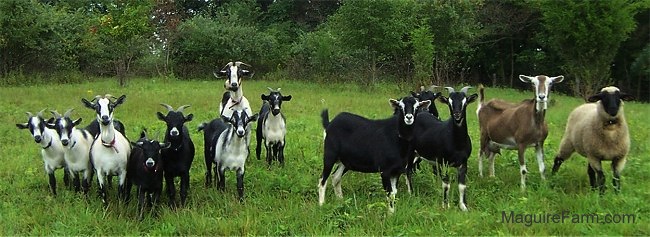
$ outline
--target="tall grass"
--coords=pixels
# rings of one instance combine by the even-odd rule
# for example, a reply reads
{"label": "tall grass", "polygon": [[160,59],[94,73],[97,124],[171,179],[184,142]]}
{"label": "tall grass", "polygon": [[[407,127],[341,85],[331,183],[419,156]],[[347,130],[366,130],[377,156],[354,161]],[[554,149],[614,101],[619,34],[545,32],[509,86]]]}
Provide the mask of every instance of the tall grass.
{"label": "tall grass", "polygon": [[[606,168],[608,191],[602,196],[590,191],[586,169],[586,160],[578,155],[564,163],[558,174],[545,181],[540,180],[532,149],[526,153],[529,171],[527,192],[520,192],[516,151],[504,151],[496,159],[496,178],[479,178],[477,170],[478,126],[475,114],[476,104],[471,104],[468,110],[468,126],[474,145],[468,172],[468,213],[461,212],[457,206],[457,182],[452,185],[452,208],[442,209],[440,180],[432,175],[431,167],[426,167],[414,176],[415,193],[408,195],[402,181],[399,186],[396,213],[388,216],[379,175],[350,172],[343,178],[343,200],[336,199],[329,185],[325,205],[320,208],[317,203],[317,181],[322,168],[322,131],[319,114],[323,108],[329,108],[331,116],[347,111],[371,118],[384,118],[392,114],[387,99],[408,95],[406,91],[393,84],[380,84],[369,89],[351,83],[323,84],[289,81],[244,81],[244,92],[256,112],[261,105],[260,94],[267,93],[266,87],[281,87],[283,93],[292,95],[294,99],[283,106],[288,128],[285,169],[275,165],[268,169],[264,161],[249,157],[245,179],[246,203],[237,202],[234,172],[227,173],[226,192],[221,192],[212,187],[204,188],[203,136],[195,130],[198,125],[215,117],[223,89],[222,81],[180,81],[149,78],[131,81],[126,88],[118,88],[113,80],[70,85],[51,85],[0,88],[0,135],[0,235],[392,235],[649,235],[650,193],[650,165],[646,160],[650,151],[650,126],[647,122],[650,108],[647,104],[629,102],[625,104],[633,144],[622,177],[622,192],[616,195],[611,186],[611,170]],[[116,117],[125,123],[127,136],[134,141],[142,128],[148,128],[151,134],[162,134],[165,124],[156,118],[155,112],[164,111],[161,102],[177,107],[183,104],[192,104],[185,112],[194,114],[194,120],[188,123],[197,151],[191,171],[191,188],[187,207],[176,210],[168,209],[165,194],[158,208],[158,216],[136,221],[136,201],[126,204],[117,201],[115,187],[110,191],[110,207],[104,208],[96,193],[97,185],[94,181],[88,198],[64,188],[61,170],[57,171],[59,195],[54,198],[49,192],[39,149],[25,130],[17,130],[14,124],[26,122],[25,111],[35,112],[45,108],[63,111],[75,107],[74,117],[81,116],[84,124],[95,118],[93,111],[83,108],[80,99],[107,93],[115,95],[127,94],[126,102],[114,112]],[[553,214],[567,211],[572,214],[635,214],[635,223],[630,224],[560,223],[534,224],[502,223],[502,214]],[[583,100],[551,93],[553,103],[548,112],[549,134],[545,144],[546,166],[551,167],[568,115]],[[518,101],[530,97],[532,92],[507,89],[486,88],[486,97]],[[447,106],[437,103],[443,119],[448,117]]]}

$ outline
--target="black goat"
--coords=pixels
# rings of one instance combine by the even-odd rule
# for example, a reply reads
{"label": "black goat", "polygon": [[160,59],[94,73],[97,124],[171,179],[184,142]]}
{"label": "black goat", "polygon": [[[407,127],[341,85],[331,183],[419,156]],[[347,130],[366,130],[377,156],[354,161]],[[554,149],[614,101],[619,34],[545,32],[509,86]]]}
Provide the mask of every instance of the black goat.
{"label": "black goat", "polygon": [[214,119],[208,123],[203,123],[198,127],[198,131],[203,131],[204,135],[204,155],[206,167],[206,179],[205,183],[206,187],[210,186],[213,180],[213,175],[212,173],[214,164],[214,179],[217,179],[217,173],[215,159],[215,146],[218,138],[221,133],[229,127],[225,124],[221,118],[217,118],[219,119]]}
{"label": "black goat", "polygon": [[170,143],[170,148],[162,151],[162,157],[165,163],[164,169],[164,173],[166,184],[167,193],[169,197],[169,203],[171,207],[175,206],[175,200],[176,192],[174,182],[174,177],[181,177],[180,190],[181,206],[185,206],[188,191],[190,184],[190,170],[195,154],[195,148],[190,136],[188,128],[184,124],[192,120],[194,114],[183,115],[183,110],[190,105],[184,105],[175,110],[169,105],[165,104],[161,104],[169,111],[166,116],[159,112],[157,112],[158,119],[166,123],[167,127],[164,140],[165,143]]}
{"label": "black goat", "polygon": [[[412,144],[419,155],[426,160],[433,163],[435,173],[441,176],[443,183],[443,197],[444,205],[448,206],[449,179],[446,169],[443,174],[442,166],[450,166],[458,168],[458,177],[460,198],[459,205],[462,211],[467,211],[465,200],[465,181],[467,169],[467,161],[472,149],[470,138],[467,131],[466,114],[467,105],[474,102],[479,95],[475,94],[469,96],[466,95],[468,87],[462,88],[460,92],[455,92],[452,87],[447,87],[450,92],[449,97],[440,96],[439,101],[448,105],[451,116],[447,121],[440,121],[433,115],[429,113],[419,113],[413,127],[414,135],[414,140]],[[409,189],[411,189],[410,170],[407,174],[407,184]],[[412,167],[407,167],[407,169],[412,169]]]}
{"label": "black goat", "polygon": [[349,170],[367,173],[381,173],[383,187],[387,194],[390,213],[394,212],[394,206],[397,182],[398,178],[405,170],[411,147],[409,143],[412,138],[416,109],[430,105],[430,101],[418,101],[412,97],[406,97],[399,100],[390,99],[390,104],[395,108],[397,113],[390,118],[379,120],[371,120],[360,116],[345,112],[338,115],[330,122],[328,118],[328,111],[324,110],[321,115],[323,126],[325,130],[323,172],[318,184],[319,190],[319,206],[324,203],[327,180],[335,163],[340,163],[332,178],[332,183],[336,196],[342,199],[341,180],[342,176]]}
{"label": "black goat", "polygon": [[433,92],[432,90],[438,86],[432,85],[429,89],[425,89],[423,85],[420,89],[420,92],[415,92],[411,91],[411,95],[420,101],[424,101],[427,100],[431,101],[430,105],[427,107],[420,108],[418,112],[428,112],[438,118],[439,118],[439,114],[437,108],[435,104],[435,100],[443,94],[440,92]]}
{"label": "black goat", "polygon": [[164,165],[161,156],[161,150],[169,148],[170,143],[160,143],[155,140],[151,140],[146,137],[146,129],[140,134],[140,139],[132,143],[132,150],[127,167],[127,178],[131,184],[137,186],[138,200],[138,216],[141,221],[144,217],[144,209],[149,205],[153,211],[154,206],[158,201],[162,191],[163,179],[163,169]]}
{"label": "black goat", "polygon": [[270,166],[273,160],[277,160],[284,167],[284,153],[286,129],[286,118],[281,112],[281,106],[283,101],[291,101],[292,95],[284,96],[280,93],[280,87],[276,90],[269,88],[270,92],[269,95],[262,94],[261,97],[263,104],[260,110],[257,123],[256,138],[257,142],[256,149],[256,157],[260,161],[261,146],[263,139],[266,152],[266,159],[269,166]]}

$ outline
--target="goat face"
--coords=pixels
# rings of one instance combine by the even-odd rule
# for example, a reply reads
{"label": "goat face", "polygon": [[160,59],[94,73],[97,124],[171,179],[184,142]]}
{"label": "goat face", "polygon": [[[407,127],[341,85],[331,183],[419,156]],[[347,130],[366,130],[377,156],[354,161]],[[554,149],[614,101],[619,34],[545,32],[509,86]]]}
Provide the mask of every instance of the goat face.
{"label": "goat face", "polygon": [[405,125],[411,125],[414,123],[416,111],[420,108],[425,108],[429,106],[431,102],[430,100],[423,101],[419,101],[413,97],[405,97],[399,100],[390,99],[389,101],[391,105],[399,116],[399,117],[403,118]]}
{"label": "goat face", "polygon": [[[29,130],[33,137],[35,142],[39,144],[42,140],[42,136],[45,128],[45,122],[42,116],[42,112],[45,110],[41,110],[36,116],[34,116],[29,112],[27,112],[28,118],[28,123],[16,124],[17,128],[22,129],[29,129]],[[50,121],[51,122],[54,120]]]}
{"label": "goat face", "polygon": [[104,96],[96,96],[91,102],[82,97],[82,101],[86,107],[95,110],[97,116],[97,120],[103,125],[109,125],[113,118],[113,112],[115,108],[123,103],[127,95],[123,95],[114,101],[110,101],[111,95],[106,95]]}
{"label": "goat face", "polygon": [[532,77],[524,75],[519,75],[519,79],[523,82],[533,84],[536,94],[535,99],[537,103],[537,110],[547,109],[547,103],[549,95],[549,91],[552,84],[563,82],[564,76],[550,77],[543,75]]}
{"label": "goat face", "polygon": [[476,100],[478,96],[477,94],[473,94],[469,96],[466,95],[467,91],[470,87],[465,87],[459,92],[455,92],[452,87],[448,87],[449,91],[449,98],[442,96],[439,97],[439,101],[448,105],[449,109],[454,121],[454,124],[459,127],[463,126],[466,116],[466,110],[468,105]]}
{"label": "goat face", "polygon": [[183,115],[183,109],[189,107],[189,105],[180,106],[175,112],[171,106],[164,104],[160,104],[168,108],[168,112],[167,115],[163,115],[161,112],[157,112],[158,119],[165,122],[167,126],[166,135],[171,141],[176,141],[180,137],[185,122],[191,121],[193,117],[193,114],[189,114],[186,116]]}
{"label": "goat face", "polygon": [[66,112],[64,116],[62,116],[55,111],[51,111],[55,118],[52,123],[47,123],[46,126],[51,129],[55,130],[59,136],[61,140],[61,144],[67,147],[70,142],[72,132],[73,128],[81,123],[82,118],[73,121],[69,116],[72,110],[72,109]]}
{"label": "goat face", "polygon": [[143,164],[146,169],[153,170],[157,170],[156,166],[161,163],[161,150],[166,149],[170,147],[171,143],[167,142],[168,143],[160,143],[154,140],[151,140],[146,137],[146,130],[141,133],[140,139],[132,144],[133,146],[141,148],[143,152],[145,160]]}
{"label": "goat face", "polygon": [[261,99],[264,101],[268,101],[270,105],[271,112],[275,117],[279,114],[281,109],[281,105],[283,101],[289,101],[292,99],[292,95],[284,96],[280,93],[280,88],[276,89],[278,90],[273,90],[269,88],[270,92],[268,96],[263,94],[261,95]]}
{"label": "goat face", "polygon": [[223,69],[219,71],[214,73],[215,77],[227,77],[224,87],[228,90],[233,91],[237,91],[241,84],[241,79],[245,76],[250,76],[253,74],[248,70],[241,68],[242,65],[248,66],[247,64],[240,62],[229,62]]}
{"label": "goat face", "polygon": [[227,123],[228,123],[232,126],[234,131],[239,138],[243,138],[246,135],[248,126],[252,121],[256,121],[258,117],[258,114],[254,114],[254,115],[249,117],[245,111],[243,110],[235,110],[230,118],[226,117],[222,115],[222,119]]}
{"label": "goat face", "polygon": [[620,91],[617,87],[609,86],[611,87],[606,87],[602,89],[599,93],[589,97],[587,100],[590,102],[595,102],[599,101],[603,108],[606,113],[611,117],[610,119],[617,117],[622,101],[628,101],[633,100],[633,96],[629,94],[620,92]]}

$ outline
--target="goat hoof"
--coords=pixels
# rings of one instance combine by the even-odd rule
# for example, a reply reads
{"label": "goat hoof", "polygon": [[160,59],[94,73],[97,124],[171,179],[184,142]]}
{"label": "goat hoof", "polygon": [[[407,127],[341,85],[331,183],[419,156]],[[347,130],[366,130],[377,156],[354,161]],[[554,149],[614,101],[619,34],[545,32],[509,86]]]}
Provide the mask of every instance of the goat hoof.
{"label": "goat hoof", "polygon": [[459,205],[461,210],[465,212],[469,211],[468,210],[468,209],[465,204],[462,203]]}

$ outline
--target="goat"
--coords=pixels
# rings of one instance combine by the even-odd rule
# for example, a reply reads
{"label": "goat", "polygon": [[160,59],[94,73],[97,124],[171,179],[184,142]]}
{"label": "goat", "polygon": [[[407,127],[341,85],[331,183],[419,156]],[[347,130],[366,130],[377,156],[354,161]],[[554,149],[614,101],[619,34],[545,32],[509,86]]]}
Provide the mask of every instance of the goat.
{"label": "goat", "polygon": [[137,186],[138,198],[138,216],[141,221],[144,217],[144,210],[148,205],[153,209],[159,198],[162,191],[163,179],[163,161],[161,157],[161,150],[169,148],[170,143],[159,143],[158,141],[147,138],[146,130],[143,130],[140,136],[140,139],[132,143],[133,148],[127,166],[127,178],[131,184]]}
{"label": "goat", "polygon": [[427,89],[423,86],[420,87],[420,92],[416,92],[410,91],[411,95],[420,101],[424,101],[427,100],[431,101],[430,105],[426,108],[425,107],[421,108],[418,112],[428,112],[435,116],[435,117],[439,118],[439,114],[435,104],[434,102],[437,98],[441,96],[443,94],[440,92],[433,92],[433,88],[434,89],[439,86],[432,85]]}
{"label": "goat", "polygon": [[232,116],[232,111],[239,110],[245,110],[248,116],[252,116],[252,112],[249,101],[244,97],[242,87],[242,77],[249,77],[254,74],[250,71],[242,68],[242,66],[251,67],[247,63],[239,62],[230,62],[223,67],[220,71],[212,73],[218,78],[222,76],[228,77],[227,78],[223,87],[227,90],[223,95],[219,110],[219,114],[228,117]]}
{"label": "goat", "polygon": [[162,151],[162,157],[165,163],[164,169],[164,173],[166,184],[167,193],[169,197],[169,205],[174,207],[176,203],[175,201],[176,191],[174,184],[174,177],[180,177],[180,190],[181,206],[185,206],[188,192],[190,185],[190,170],[195,154],[195,148],[190,136],[189,131],[185,123],[192,120],[193,114],[184,115],[183,110],[191,105],[184,105],[175,110],[169,105],[161,103],[168,111],[167,115],[163,115],[161,112],[157,112],[158,119],[165,122],[167,126],[164,141],[166,143],[171,143],[170,148]]}
{"label": "goat", "polygon": [[55,170],[62,168],[64,169],[64,182],[66,186],[69,185],[69,174],[65,162],[64,155],[65,151],[61,143],[60,139],[55,130],[50,129],[45,126],[46,122],[43,117],[44,108],[34,116],[29,112],[27,112],[28,119],[27,123],[16,124],[17,128],[22,129],[29,129],[30,132],[34,140],[41,148],[41,154],[44,164],[44,168],[49,178],[49,186],[53,195],[57,195],[56,188],[56,179],[54,174]]}
{"label": "goat", "polygon": [[342,199],[341,180],[342,176],[349,170],[366,173],[381,173],[383,187],[387,195],[389,212],[393,214],[395,207],[395,200],[397,181],[399,177],[405,170],[411,147],[409,144],[413,134],[413,124],[416,119],[416,111],[420,108],[429,106],[431,101],[418,101],[412,97],[406,97],[399,100],[389,99],[390,105],[398,112],[389,118],[380,120],[372,120],[351,113],[343,112],[336,116],[333,120],[329,121],[328,110],[324,109],[321,115],[323,127],[325,131],[323,167],[322,174],[318,182],[319,205],[324,204],[327,180],[335,163],[339,164],[332,177],[332,184],[337,197]]}
{"label": "goat", "polygon": [[92,144],[90,151],[91,160],[94,167],[99,185],[99,191],[103,204],[108,206],[107,191],[105,183],[108,179],[110,183],[110,176],[118,176],[119,180],[118,185],[118,198],[122,198],[125,201],[129,200],[131,184],[127,182],[127,165],[131,150],[131,145],[128,139],[121,133],[115,129],[115,125],[113,121],[114,115],[114,109],[124,102],[126,95],[123,95],[113,101],[113,96],[108,94],[104,96],[96,96],[92,103],[84,98],[80,99],[87,108],[92,109],[96,112],[96,119],[100,125],[100,132],[97,136]]}
{"label": "goat", "polygon": [[198,127],[198,131],[203,131],[204,135],[204,155],[206,167],[206,177],[205,186],[208,187],[210,186],[213,179],[212,169],[214,163],[214,178],[217,179],[217,169],[214,157],[215,153],[214,149],[218,138],[223,131],[227,129],[227,126],[220,117],[216,119],[214,119],[208,123],[203,123]]}
{"label": "goat", "polygon": [[[466,198],[466,184],[467,162],[472,150],[471,140],[468,134],[466,116],[466,110],[468,105],[476,100],[478,94],[467,95],[467,90],[472,87],[465,86],[458,93],[451,87],[446,87],[449,91],[449,97],[440,96],[438,100],[447,105],[449,109],[451,117],[445,121],[441,121],[431,113],[419,113],[416,121],[413,126],[414,135],[413,144],[416,152],[425,160],[433,164],[434,173],[439,174],[442,180],[443,196],[443,206],[449,208],[449,200],[448,200],[450,185],[447,170],[443,171],[441,166],[450,166],[458,169],[459,206],[462,211],[467,211]],[[407,174],[407,187],[411,190],[411,184],[410,171]]]}
{"label": "goat", "polygon": [[518,157],[520,166],[521,182],[521,189],[525,191],[527,170],[525,162],[525,149],[530,146],[535,146],[537,161],[541,177],[544,181],[545,178],[544,173],[545,167],[543,145],[548,133],[545,117],[551,84],[563,82],[564,76],[550,77],[542,75],[533,77],[523,75],[519,75],[519,79],[523,82],[534,84],[535,92],[535,98],[525,100],[517,104],[510,103],[499,99],[495,99],[485,102],[484,89],[482,85],[479,86],[479,93],[480,101],[477,110],[477,114],[479,122],[480,132],[479,175],[483,177],[483,159],[486,155],[490,162],[490,176],[494,178],[494,158],[495,154],[500,153],[500,149],[514,149],[518,150]]}
{"label": "goat", "polygon": [[[58,135],[65,152],[64,153],[64,159],[69,173],[73,178],[73,185],[76,192],[83,191],[85,195],[88,193],[90,186],[90,179],[92,179],[93,171],[90,159],[90,150],[93,142],[93,138],[89,132],[83,129],[75,128],[82,121],[82,117],[74,121],[69,117],[74,109],[70,109],[62,115],[55,111],[50,111],[54,117],[53,123],[47,123],[45,127],[55,130]],[[83,174],[83,178],[80,185],[80,174]]]}
{"label": "goat", "polygon": [[270,92],[269,95],[262,94],[261,97],[263,104],[260,110],[257,123],[256,138],[257,142],[256,149],[256,154],[258,161],[260,158],[262,140],[264,140],[264,144],[266,151],[266,159],[269,167],[274,159],[280,162],[281,166],[284,166],[284,153],[286,129],[286,118],[281,112],[281,106],[283,101],[289,101],[292,99],[292,95],[284,96],[280,93],[280,88],[275,90],[268,88]]}
{"label": "goat", "polygon": [[613,184],[616,192],[620,192],[620,173],[624,168],[630,147],[630,138],[622,101],[628,101],[634,99],[631,95],[621,92],[618,88],[612,86],[603,88],[598,94],[593,95],[588,98],[589,103],[579,106],[571,112],[568,119],[565,132],[560,144],[559,150],[554,162],[552,172],[556,173],[564,161],[569,158],[573,152],[577,152],[588,159],[587,169],[591,186],[594,189],[598,187],[601,193],[605,191],[603,170],[601,166],[601,160],[612,161],[611,165],[613,172]]}
{"label": "goat", "polygon": [[249,126],[250,122],[254,122],[258,118],[258,114],[249,117],[247,113],[242,110],[236,110],[231,113],[232,117],[227,117],[222,115],[222,119],[230,126],[220,134],[215,145],[215,153],[214,157],[217,169],[217,177],[218,181],[217,188],[221,190],[225,190],[225,170],[235,170],[237,178],[237,185],[239,201],[243,203],[244,197],[244,189],[243,180],[245,172],[245,163],[249,154],[248,146],[250,137],[250,131]]}

